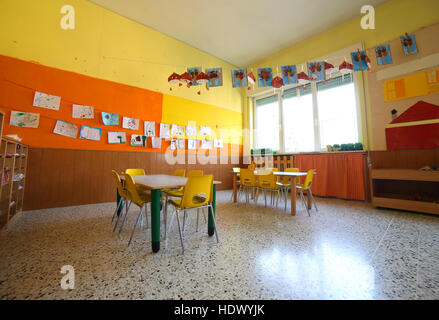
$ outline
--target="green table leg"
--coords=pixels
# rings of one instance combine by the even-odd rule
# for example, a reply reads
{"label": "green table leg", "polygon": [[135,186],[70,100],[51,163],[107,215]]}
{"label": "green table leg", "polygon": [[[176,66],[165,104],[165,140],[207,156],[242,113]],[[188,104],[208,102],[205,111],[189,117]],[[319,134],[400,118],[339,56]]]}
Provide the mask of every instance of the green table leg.
{"label": "green table leg", "polygon": [[[119,216],[122,211],[124,205],[123,201],[120,205],[120,206],[117,212],[117,216]],[[116,190],[117,194],[117,198],[116,207],[119,203],[120,200],[121,202],[121,197],[117,189]]]}
{"label": "green table leg", "polygon": [[153,189],[151,192],[151,231],[152,245],[152,249],[154,253],[158,252],[160,249],[160,217],[161,197],[161,193],[160,189]]}
{"label": "green table leg", "polygon": [[214,183],[213,188],[212,201],[213,213],[210,207],[208,211],[208,234],[209,236],[213,236],[214,234],[214,224],[212,216],[212,214],[215,215],[216,207],[216,186]]}

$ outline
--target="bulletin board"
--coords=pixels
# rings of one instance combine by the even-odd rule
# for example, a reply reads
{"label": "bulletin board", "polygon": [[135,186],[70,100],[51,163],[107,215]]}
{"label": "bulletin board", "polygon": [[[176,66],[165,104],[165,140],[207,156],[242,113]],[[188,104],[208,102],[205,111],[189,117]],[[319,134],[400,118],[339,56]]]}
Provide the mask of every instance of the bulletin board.
{"label": "bulletin board", "polygon": [[[366,73],[369,96],[370,113],[369,132],[372,144],[372,150],[388,150],[388,146],[386,140],[386,129],[392,126],[392,110],[396,110],[398,116],[420,101],[437,105],[439,105],[439,60],[437,65],[430,66],[407,74],[402,73],[392,78],[381,80],[377,80],[377,72],[397,66],[402,66],[406,63],[419,61],[432,55],[439,53],[439,43],[436,38],[439,33],[439,23],[416,30],[407,30],[407,33],[414,34],[419,53],[405,56],[401,42],[399,37],[389,41],[379,44],[384,45],[389,44],[391,52],[393,63],[386,65],[378,65],[375,50],[374,48],[368,49],[367,53],[371,59],[371,71]],[[398,129],[391,132],[397,132],[405,129]]]}

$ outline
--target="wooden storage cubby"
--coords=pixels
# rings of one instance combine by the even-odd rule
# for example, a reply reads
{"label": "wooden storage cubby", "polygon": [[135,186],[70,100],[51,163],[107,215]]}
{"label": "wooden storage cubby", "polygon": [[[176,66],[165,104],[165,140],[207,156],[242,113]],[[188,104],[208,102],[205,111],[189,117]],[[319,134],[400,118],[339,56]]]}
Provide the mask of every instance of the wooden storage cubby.
{"label": "wooden storage cubby", "polygon": [[[28,146],[23,144],[18,141],[4,137],[2,137],[0,147],[1,182],[0,189],[0,229],[3,228],[17,216],[22,212],[23,207],[25,184],[27,164],[28,154]],[[4,114],[1,112],[0,132],[2,131]],[[21,179],[13,179],[16,178],[21,177]]]}
{"label": "wooden storage cubby", "polygon": [[420,168],[428,165],[439,167],[439,149],[429,149],[425,150],[407,150],[385,151],[374,151],[370,152],[370,173],[372,202],[373,206],[435,214],[439,214],[439,171],[419,171]]}

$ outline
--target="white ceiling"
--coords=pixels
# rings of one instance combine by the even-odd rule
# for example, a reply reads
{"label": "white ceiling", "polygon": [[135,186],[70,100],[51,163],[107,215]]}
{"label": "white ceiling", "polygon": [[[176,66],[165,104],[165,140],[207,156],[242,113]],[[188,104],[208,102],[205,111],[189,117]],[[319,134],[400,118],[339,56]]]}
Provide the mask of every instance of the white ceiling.
{"label": "white ceiling", "polygon": [[89,0],[103,7],[174,38],[237,66],[244,67],[261,60],[277,52],[332,28],[361,14],[361,5],[368,4],[377,6],[388,0],[184,0]]}

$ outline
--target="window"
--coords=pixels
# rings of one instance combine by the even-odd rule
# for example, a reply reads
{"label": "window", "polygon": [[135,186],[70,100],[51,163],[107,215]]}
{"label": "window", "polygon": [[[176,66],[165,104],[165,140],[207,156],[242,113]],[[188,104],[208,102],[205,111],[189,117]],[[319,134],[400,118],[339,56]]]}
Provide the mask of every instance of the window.
{"label": "window", "polygon": [[352,74],[346,75],[337,77],[330,81],[308,84],[300,88],[292,88],[284,91],[284,97],[280,98],[280,93],[266,97],[255,99],[255,148],[268,148],[282,152],[305,152],[326,150],[327,145],[359,142],[359,133],[356,92]]}
{"label": "window", "polygon": [[279,109],[278,96],[276,95],[256,100],[256,113],[255,111],[256,119],[256,128],[258,128],[257,132],[256,143],[258,149],[265,148],[270,148],[273,150],[279,150],[280,145],[279,142]]}
{"label": "window", "polygon": [[326,148],[327,145],[350,143],[358,142],[358,135],[357,114],[355,88],[353,81],[352,83],[351,74],[344,77],[339,77],[330,82],[317,84],[317,98],[319,118],[319,123],[321,142],[321,148]]}
{"label": "window", "polygon": [[285,152],[313,151],[314,147],[313,102],[312,97],[311,86],[307,85],[305,90],[293,88],[285,91],[284,95],[283,104],[284,139],[285,147]]}

